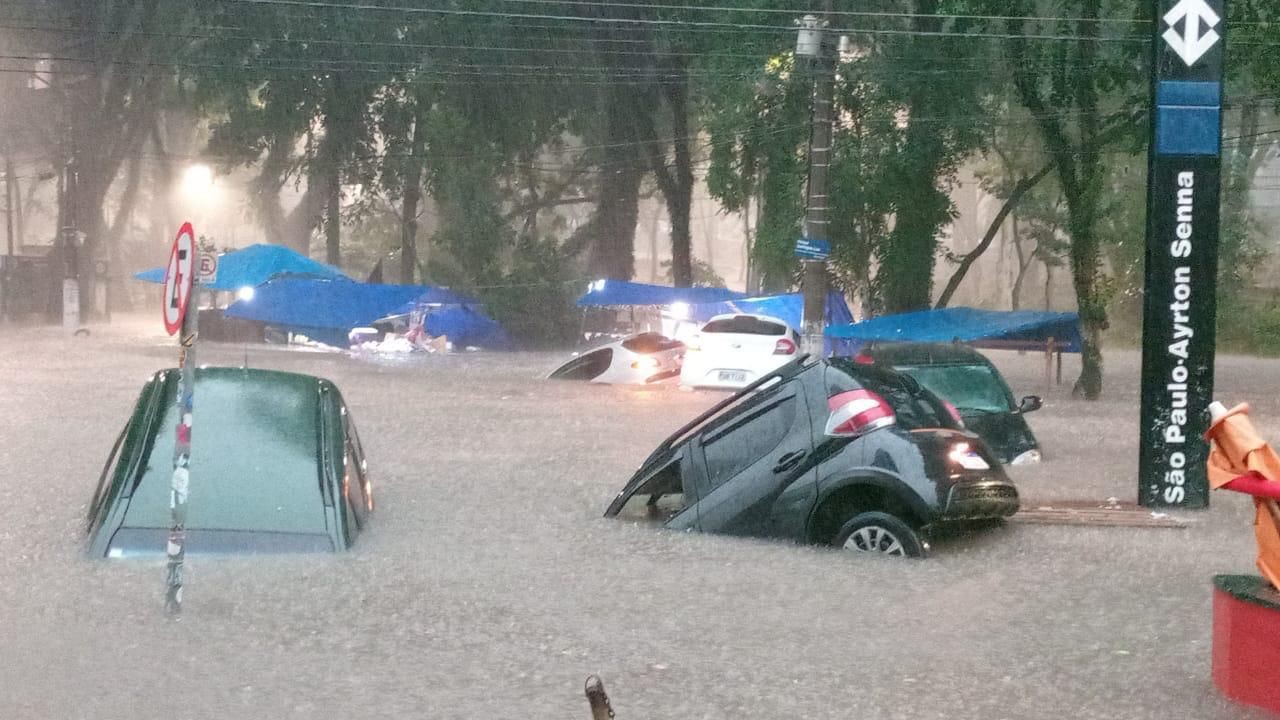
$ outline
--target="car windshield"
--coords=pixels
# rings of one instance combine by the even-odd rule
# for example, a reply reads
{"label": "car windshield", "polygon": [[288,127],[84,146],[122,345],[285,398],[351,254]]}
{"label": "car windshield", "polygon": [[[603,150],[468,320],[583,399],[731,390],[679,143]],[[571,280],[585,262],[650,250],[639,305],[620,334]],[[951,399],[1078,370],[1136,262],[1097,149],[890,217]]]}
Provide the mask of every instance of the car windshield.
{"label": "car windshield", "polygon": [[[194,530],[206,530],[323,535],[327,532],[317,456],[318,392],[313,384],[274,382],[275,374],[244,374],[232,372],[198,378],[195,398],[199,405],[199,421],[193,425],[188,527]],[[169,502],[177,405],[175,400],[166,410],[129,503],[122,527],[129,529],[168,528],[171,520]]]}
{"label": "car windshield", "polygon": [[916,379],[919,383],[939,396],[946,399],[962,411],[972,411],[988,413],[1001,413],[1011,411],[1010,400],[1001,380],[989,366],[978,364],[960,365],[933,365],[898,368]]}
{"label": "car windshield", "polygon": [[726,333],[771,336],[782,336],[787,334],[788,328],[782,324],[750,316],[737,316],[729,318],[724,318],[710,321],[702,329],[702,333]]}

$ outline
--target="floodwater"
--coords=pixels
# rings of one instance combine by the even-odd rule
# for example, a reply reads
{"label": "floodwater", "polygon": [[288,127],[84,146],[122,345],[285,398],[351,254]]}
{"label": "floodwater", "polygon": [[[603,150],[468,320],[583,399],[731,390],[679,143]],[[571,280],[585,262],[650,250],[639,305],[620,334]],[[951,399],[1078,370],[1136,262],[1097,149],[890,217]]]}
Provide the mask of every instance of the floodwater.
{"label": "floodwater", "polygon": [[[460,355],[382,366],[334,355],[231,346],[203,346],[200,361],[305,371],[335,379],[354,411],[374,475],[378,508],[375,527],[349,555],[323,557],[189,561],[185,613],[178,623],[163,615],[163,563],[112,563],[82,558],[83,514],[105,457],[145,378],[177,355],[151,323],[121,322],[74,340],[52,329],[0,329],[0,461],[9,478],[0,488],[0,718],[588,718],[581,683],[590,672],[603,675],[620,718],[1126,718],[1259,718],[1215,695],[1209,676],[1210,578],[1214,573],[1251,571],[1252,541],[1248,500],[1221,495],[1184,530],[1052,527],[1013,525],[944,543],[925,561],[884,560],[780,543],[671,533],[600,517],[609,500],[657,442],[719,395],[550,383],[539,378],[559,362],[556,355]],[[1046,408],[1030,418],[1045,447],[1046,463],[1013,472],[1027,501],[1136,497],[1137,354],[1110,353],[1107,400],[1093,404],[1068,399],[1065,386],[1044,390],[1039,355],[996,354],[1017,392],[1046,394]],[[1220,363],[1221,399],[1249,400],[1264,433],[1280,439],[1280,362],[1228,357]]]}

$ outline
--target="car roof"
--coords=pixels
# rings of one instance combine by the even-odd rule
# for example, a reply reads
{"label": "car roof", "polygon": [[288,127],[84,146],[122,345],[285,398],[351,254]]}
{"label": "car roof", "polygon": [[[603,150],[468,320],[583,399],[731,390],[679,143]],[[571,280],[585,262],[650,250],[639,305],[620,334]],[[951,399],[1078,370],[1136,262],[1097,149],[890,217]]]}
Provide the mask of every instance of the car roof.
{"label": "car roof", "polygon": [[878,362],[897,365],[976,364],[989,365],[990,361],[981,353],[975,349],[962,343],[930,343],[897,342],[893,343],[874,343],[860,351]]}
{"label": "car roof", "polygon": [[[271,370],[213,367],[196,369],[193,408],[189,528],[326,534],[320,447],[330,441],[318,431],[322,390],[333,387],[326,381],[312,376]],[[137,478],[122,525],[135,528],[164,527],[169,519],[168,499],[177,408],[176,390],[181,371],[170,369],[157,374],[158,390],[166,401],[160,418],[149,426],[150,437],[141,476]]]}
{"label": "car roof", "polygon": [[723,320],[727,320],[740,317],[748,317],[763,321],[776,323],[790,328],[789,322],[778,317],[751,313],[727,313],[714,316],[707,321],[707,323]]}

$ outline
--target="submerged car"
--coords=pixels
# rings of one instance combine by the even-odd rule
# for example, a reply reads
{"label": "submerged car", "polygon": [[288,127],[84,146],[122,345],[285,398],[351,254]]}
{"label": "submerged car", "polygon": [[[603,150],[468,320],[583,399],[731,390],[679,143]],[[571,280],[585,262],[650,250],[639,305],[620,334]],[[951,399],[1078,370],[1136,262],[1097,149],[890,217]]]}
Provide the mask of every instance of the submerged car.
{"label": "submerged car", "polygon": [[[366,462],[356,428],[339,390],[329,381],[304,375],[266,370],[212,367],[196,369],[186,552],[193,554],[235,554],[333,552],[348,549],[368,523],[375,505]],[[126,426],[116,442],[89,506],[87,519],[88,553],[91,557],[123,558],[164,554],[171,520],[169,508],[180,371],[172,369],[158,372],[145,385]]]}
{"label": "submerged car", "polygon": [[607,509],[605,517],[632,516],[656,520],[673,529],[780,538],[898,556],[922,556],[929,526],[953,521],[1004,518],[1019,508],[1019,494],[990,450],[978,436],[962,429],[940,399],[905,374],[844,359],[814,360],[801,356],[708,410],[667,438],[644,462]]}
{"label": "submerged car", "polygon": [[769,316],[738,313],[721,315],[712,318],[688,339],[686,356],[680,374],[681,385],[693,388],[739,389],[746,386],[795,358],[798,352],[800,337],[784,320]]}
{"label": "submerged car", "polygon": [[962,416],[965,426],[980,435],[995,451],[1004,463],[1016,465],[1039,462],[1041,458],[1040,446],[1024,416],[1041,408],[1042,402],[1038,396],[1029,395],[1015,405],[1013,393],[998,370],[987,357],[971,347],[958,343],[887,343],[871,345],[862,349],[857,357],[859,361],[889,366],[914,378],[922,385],[953,404]]}
{"label": "submerged car", "polygon": [[640,333],[579,354],[550,374],[548,379],[577,380],[603,384],[651,384],[679,376],[685,349],[685,344],[656,333]]}

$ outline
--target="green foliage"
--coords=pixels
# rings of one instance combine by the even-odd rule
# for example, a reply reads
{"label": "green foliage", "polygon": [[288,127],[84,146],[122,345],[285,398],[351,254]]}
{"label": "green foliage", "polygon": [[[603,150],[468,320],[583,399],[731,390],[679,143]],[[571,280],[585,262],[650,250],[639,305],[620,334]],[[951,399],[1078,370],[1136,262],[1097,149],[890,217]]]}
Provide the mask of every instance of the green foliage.
{"label": "green foliage", "polygon": [[[692,263],[693,271],[693,278],[692,287],[726,288],[726,284],[723,278],[717,274],[712,266],[704,261],[694,258]],[[664,273],[663,280],[669,284],[673,284],[672,262],[668,260],[661,263]]]}
{"label": "green foliage", "polygon": [[516,244],[509,271],[504,274],[497,286],[479,289],[475,292],[484,303],[491,316],[506,328],[516,342],[527,348],[543,348],[564,346],[574,340],[581,317],[573,301],[582,288],[571,279],[567,270],[571,266],[554,240],[522,239]]}

